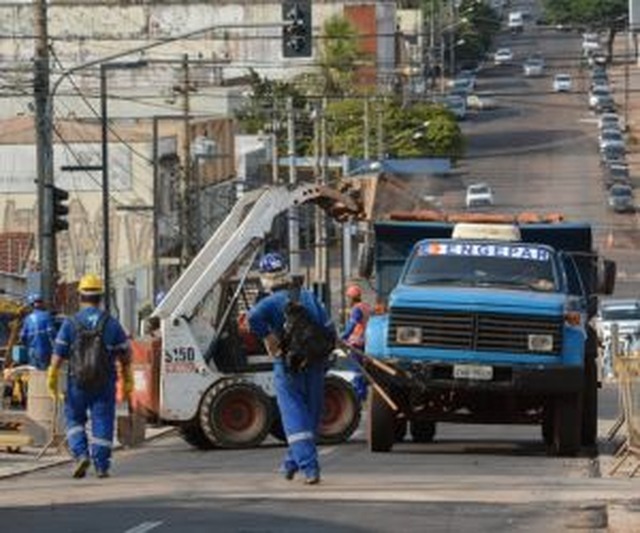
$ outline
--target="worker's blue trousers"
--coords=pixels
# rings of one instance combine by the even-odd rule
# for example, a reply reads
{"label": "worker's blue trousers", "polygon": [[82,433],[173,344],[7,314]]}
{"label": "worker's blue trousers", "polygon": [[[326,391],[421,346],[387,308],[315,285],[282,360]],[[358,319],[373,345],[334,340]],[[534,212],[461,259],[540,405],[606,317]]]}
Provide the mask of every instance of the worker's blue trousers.
{"label": "worker's blue trousers", "polygon": [[[78,387],[70,377],[68,384],[65,402],[65,411],[67,438],[72,455],[77,459],[90,456],[97,470],[107,471],[110,466],[114,427],[115,411],[115,384],[111,383],[98,393],[90,393]],[[86,431],[88,412],[90,415],[91,427],[90,450]]]}
{"label": "worker's blue trousers", "polygon": [[318,476],[320,472],[315,439],[322,415],[322,406],[324,395],[324,382],[325,368],[323,363],[317,364],[303,371],[296,373],[288,372],[282,359],[276,359],[274,363],[274,381],[278,405],[288,445],[282,468],[286,472],[296,472],[300,470],[308,477]]}

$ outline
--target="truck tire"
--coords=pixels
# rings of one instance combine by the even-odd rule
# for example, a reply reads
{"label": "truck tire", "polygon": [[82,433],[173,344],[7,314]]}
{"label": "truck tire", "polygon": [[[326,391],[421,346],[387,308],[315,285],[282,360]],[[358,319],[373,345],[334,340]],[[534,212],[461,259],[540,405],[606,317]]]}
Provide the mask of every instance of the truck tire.
{"label": "truck tire", "polygon": [[596,332],[590,327],[588,331],[585,353],[584,382],[582,412],[582,431],[581,442],[583,446],[591,447],[595,445],[597,441],[598,427],[598,383],[597,360],[598,341]]}
{"label": "truck tire", "polygon": [[194,447],[201,450],[210,450],[216,447],[208,438],[197,421],[194,421],[179,427],[178,431],[180,436],[185,442]]}
{"label": "truck tire", "polygon": [[582,405],[582,399],[581,394],[571,394],[557,397],[554,402],[553,413],[553,442],[551,448],[552,454],[556,456],[569,457],[575,456],[580,451],[582,421],[581,417]]}
{"label": "truck tire", "polygon": [[413,442],[420,443],[428,443],[433,442],[436,431],[436,422],[425,420],[412,420],[410,426],[410,431]]}
{"label": "truck tire", "polygon": [[210,388],[204,396],[201,403],[199,415],[200,425],[204,433],[211,442],[218,446],[226,448],[246,448],[258,446],[267,436],[272,424],[272,411],[271,400],[261,388],[252,383],[240,380],[228,379],[220,381]]}
{"label": "truck tire", "polygon": [[368,407],[368,447],[371,452],[388,452],[392,449],[396,436],[396,415],[386,402],[375,389],[371,386]]}
{"label": "truck tire", "polygon": [[372,242],[369,238],[366,238],[360,250],[357,261],[357,268],[358,276],[364,279],[370,279],[373,273],[374,267],[374,250]]}
{"label": "truck tire", "polygon": [[361,417],[361,405],[351,384],[339,376],[330,375],[325,378],[323,412],[318,434],[318,444],[335,444],[347,441],[359,426]]}

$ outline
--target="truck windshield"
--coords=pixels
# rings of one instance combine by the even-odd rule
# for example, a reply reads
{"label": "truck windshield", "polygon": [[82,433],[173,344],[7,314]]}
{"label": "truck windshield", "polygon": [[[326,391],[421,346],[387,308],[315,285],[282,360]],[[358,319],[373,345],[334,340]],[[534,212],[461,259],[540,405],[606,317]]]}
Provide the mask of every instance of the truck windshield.
{"label": "truck windshield", "polygon": [[556,290],[552,252],[546,248],[519,243],[431,242],[418,243],[403,279],[404,283],[408,285],[451,284],[466,286],[499,286],[522,290],[532,290],[550,292]]}

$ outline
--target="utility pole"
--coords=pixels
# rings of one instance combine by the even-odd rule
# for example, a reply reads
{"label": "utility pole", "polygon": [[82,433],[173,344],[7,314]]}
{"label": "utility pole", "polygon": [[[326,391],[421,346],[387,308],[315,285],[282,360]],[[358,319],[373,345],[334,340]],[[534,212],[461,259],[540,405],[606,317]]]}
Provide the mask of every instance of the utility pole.
{"label": "utility pole", "polygon": [[378,99],[377,111],[376,109],[377,115],[377,158],[380,162],[385,159],[384,146],[383,121],[383,116],[382,101]]}
{"label": "utility pole", "polygon": [[630,23],[627,18],[625,41],[625,53],[624,76],[624,130],[627,131],[629,122],[629,75],[630,65],[629,67],[630,59],[630,45],[629,41],[631,37],[630,30]]}
{"label": "utility pole", "polygon": [[47,12],[47,0],[35,0],[34,7],[35,37],[34,84],[36,143],[37,181],[38,237],[38,244],[41,273],[41,292],[46,305],[51,308],[54,302],[54,298],[57,269],[56,239],[54,227],[53,200],[53,150],[52,141],[53,120],[52,103],[50,99],[50,81]]}
{"label": "utility pole", "polygon": [[[298,275],[300,271],[300,256],[299,217],[299,210],[297,206],[293,206],[289,209],[288,216],[288,238],[290,271],[292,275]],[[292,188],[296,186],[297,180],[295,149],[295,124],[294,117],[293,98],[289,96],[286,103],[287,111],[288,152],[289,164],[289,183]]]}
{"label": "utility pole", "polygon": [[369,98],[365,96],[364,105],[364,125],[363,148],[363,156],[365,160],[368,160],[370,156],[369,137]]}
{"label": "utility pole", "polygon": [[191,160],[190,97],[189,99],[190,85],[189,58],[188,54],[184,54],[182,63],[184,79],[183,84],[181,89],[183,94],[183,113],[184,133],[182,157],[183,165],[183,174],[181,182],[180,223],[181,247],[181,270],[186,269],[192,257],[192,240],[194,236],[191,231],[192,227],[191,198],[192,189],[191,176]]}

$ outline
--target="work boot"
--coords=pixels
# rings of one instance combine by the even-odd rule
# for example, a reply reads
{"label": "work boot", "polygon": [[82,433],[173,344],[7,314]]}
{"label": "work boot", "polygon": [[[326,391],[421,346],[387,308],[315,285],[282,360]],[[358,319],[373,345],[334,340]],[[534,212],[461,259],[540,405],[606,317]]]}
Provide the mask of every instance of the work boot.
{"label": "work boot", "polygon": [[76,458],[72,473],[72,477],[77,479],[84,478],[89,467],[91,463],[89,457]]}
{"label": "work boot", "polygon": [[315,485],[320,483],[320,475],[318,474],[311,474],[313,475],[308,475],[305,479],[304,483],[307,485]]}

